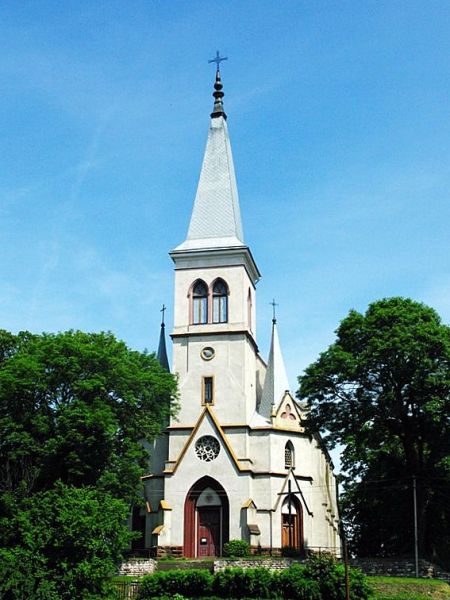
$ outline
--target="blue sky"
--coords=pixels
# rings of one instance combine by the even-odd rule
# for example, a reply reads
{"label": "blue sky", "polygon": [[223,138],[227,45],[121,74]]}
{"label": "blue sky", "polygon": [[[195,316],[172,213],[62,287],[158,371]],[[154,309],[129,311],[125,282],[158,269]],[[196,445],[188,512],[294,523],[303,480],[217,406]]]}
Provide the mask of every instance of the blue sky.
{"label": "blue sky", "polygon": [[161,303],[168,305],[168,330],[172,320],[173,272],[168,252],[185,238],[207,136],[214,68],[207,62],[218,49],[230,59],[222,67],[226,109],[238,181],[245,236],[264,278],[258,283],[258,339],[262,355],[268,356],[272,297],[278,302],[279,334],[292,387],[296,388],[296,376],[333,341],[335,328],[351,307],[364,311],[369,303],[384,296],[404,295],[434,306],[446,322],[450,322],[450,121],[449,108],[450,4],[446,1],[230,1],[221,3],[200,1],[29,1],[1,3],[0,104],[0,327],[13,331],[110,330],[135,349],[156,349]]}

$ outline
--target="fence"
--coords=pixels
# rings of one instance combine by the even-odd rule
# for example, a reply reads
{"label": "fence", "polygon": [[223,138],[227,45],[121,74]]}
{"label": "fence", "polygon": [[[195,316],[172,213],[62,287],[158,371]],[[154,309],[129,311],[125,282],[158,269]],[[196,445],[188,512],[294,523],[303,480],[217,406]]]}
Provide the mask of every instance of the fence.
{"label": "fence", "polygon": [[116,591],[116,596],[117,600],[133,600],[137,597],[139,590],[140,582],[120,581],[122,582],[115,582],[114,584]]}

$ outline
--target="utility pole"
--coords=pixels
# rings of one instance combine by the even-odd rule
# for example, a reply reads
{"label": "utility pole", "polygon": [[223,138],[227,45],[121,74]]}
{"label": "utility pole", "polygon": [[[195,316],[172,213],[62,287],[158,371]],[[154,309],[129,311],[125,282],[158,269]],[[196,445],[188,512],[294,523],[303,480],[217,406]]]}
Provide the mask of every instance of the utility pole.
{"label": "utility pole", "polygon": [[349,572],[348,555],[348,551],[347,542],[344,534],[343,544],[344,546],[344,556],[345,578],[345,584],[346,596],[346,600],[350,600],[350,589]]}
{"label": "utility pole", "polygon": [[417,492],[416,477],[417,476],[413,475],[413,495],[414,517],[414,545],[415,567],[415,575],[417,579],[419,576],[419,564],[418,541],[418,533],[417,510]]}
{"label": "utility pole", "polygon": [[292,548],[292,509],[291,498],[292,490],[291,485],[291,481],[289,478],[288,485],[288,494],[287,499],[288,497],[289,517],[289,547]]}

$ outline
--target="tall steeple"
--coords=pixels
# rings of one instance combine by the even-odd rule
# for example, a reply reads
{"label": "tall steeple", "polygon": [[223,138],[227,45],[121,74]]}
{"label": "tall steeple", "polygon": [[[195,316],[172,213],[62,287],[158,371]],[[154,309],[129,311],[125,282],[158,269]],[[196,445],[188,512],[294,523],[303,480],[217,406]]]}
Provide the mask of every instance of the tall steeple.
{"label": "tall steeple", "polygon": [[[188,232],[186,240],[174,250],[176,251],[236,247],[244,247],[244,241],[236,179],[231,148],[223,104],[223,89],[219,68],[217,68],[213,94],[214,103],[206,147]],[[223,60],[218,57],[214,61]]]}
{"label": "tall steeple", "polygon": [[288,379],[280,346],[276,323],[275,315],[272,321],[272,338],[264,384],[262,395],[258,411],[263,417],[270,419],[274,406],[280,402],[285,392],[289,390],[289,386]]}

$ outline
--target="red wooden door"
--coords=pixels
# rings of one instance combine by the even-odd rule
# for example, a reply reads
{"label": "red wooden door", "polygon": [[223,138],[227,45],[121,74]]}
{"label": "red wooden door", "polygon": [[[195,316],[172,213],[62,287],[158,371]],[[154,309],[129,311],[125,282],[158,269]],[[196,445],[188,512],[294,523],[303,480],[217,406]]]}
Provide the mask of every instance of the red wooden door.
{"label": "red wooden door", "polygon": [[202,507],[198,509],[197,547],[197,557],[216,556],[220,555],[220,507]]}

